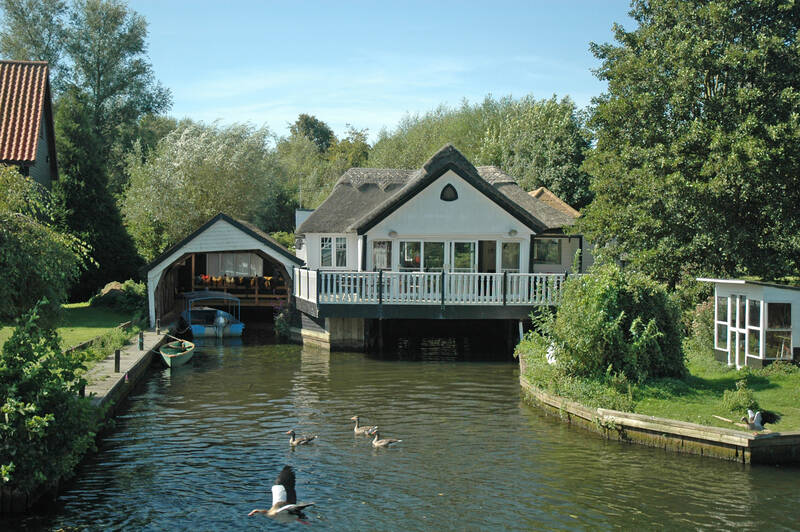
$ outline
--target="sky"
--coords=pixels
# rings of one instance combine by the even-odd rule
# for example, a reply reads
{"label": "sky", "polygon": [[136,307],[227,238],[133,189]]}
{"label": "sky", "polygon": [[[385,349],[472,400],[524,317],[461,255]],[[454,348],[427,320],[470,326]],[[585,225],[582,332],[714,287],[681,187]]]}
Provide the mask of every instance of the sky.
{"label": "sky", "polygon": [[303,112],[326,122],[340,138],[349,126],[367,130],[372,142],[382,129],[393,130],[404,116],[425,113],[440,105],[457,106],[465,100],[476,104],[488,95],[544,98],[569,96],[582,108],[606,88],[591,72],[600,65],[589,50],[589,42],[612,42],[614,22],[632,30],[628,0],[596,0],[415,2],[297,1],[128,0],[131,8],[146,17],[149,25],[148,53],[157,79],[173,92],[172,116],[226,124],[241,122],[268,127],[278,135],[288,135],[288,126]]}

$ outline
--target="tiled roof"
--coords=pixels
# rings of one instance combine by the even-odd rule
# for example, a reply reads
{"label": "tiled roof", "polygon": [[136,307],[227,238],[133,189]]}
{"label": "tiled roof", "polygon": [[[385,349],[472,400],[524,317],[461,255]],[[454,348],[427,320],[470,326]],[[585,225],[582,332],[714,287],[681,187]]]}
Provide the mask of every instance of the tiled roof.
{"label": "tiled roof", "polygon": [[21,61],[0,61],[0,162],[24,164],[33,164],[35,161],[40,128],[47,95],[48,77],[48,66],[46,62]]}

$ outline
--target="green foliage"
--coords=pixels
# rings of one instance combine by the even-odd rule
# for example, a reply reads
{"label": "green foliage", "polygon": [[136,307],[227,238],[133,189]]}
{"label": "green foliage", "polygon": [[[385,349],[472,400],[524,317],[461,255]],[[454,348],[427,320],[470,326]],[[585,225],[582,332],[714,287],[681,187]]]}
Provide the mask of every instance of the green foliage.
{"label": "green foliage", "polygon": [[297,120],[290,127],[291,136],[305,137],[314,143],[320,153],[325,153],[335,140],[335,135],[329,126],[324,122],[311,115],[304,114],[299,115]]}
{"label": "green foliage", "polygon": [[279,173],[273,152],[269,149],[270,133],[266,128],[256,129],[250,126],[237,124],[226,126],[184,123],[161,140],[145,160],[140,147],[129,155],[128,162],[130,184],[124,195],[122,209],[126,223],[141,255],[149,261],[221,211],[249,221],[256,221],[263,206],[262,201],[274,187],[273,181]]}
{"label": "green foliage", "polygon": [[634,0],[631,15],[638,25],[631,32],[615,25],[616,44],[591,45],[593,53],[602,63],[596,75],[608,83],[608,92],[595,100],[590,126],[598,140],[584,167],[593,177],[594,201],[582,219],[580,229],[608,255],[626,260],[639,269],[674,286],[686,270],[692,274],[721,275],[754,274],[768,279],[800,271],[800,218],[795,215],[800,196],[796,181],[800,164],[800,52],[797,29],[800,24],[800,9],[792,2],[744,2],[737,0]]}
{"label": "green foliage", "polygon": [[697,305],[693,311],[684,315],[685,319],[687,335],[683,345],[688,357],[690,352],[697,353],[709,353],[713,352],[714,344],[714,299],[712,297]]}
{"label": "green foliage", "polygon": [[291,316],[290,311],[287,307],[277,312],[274,319],[275,331],[279,339],[285,339],[283,340],[290,338],[290,332]]}
{"label": "green foliage", "polygon": [[759,406],[754,397],[753,392],[748,386],[746,378],[736,381],[736,390],[725,390],[723,396],[722,404],[729,412],[742,413],[749,409],[758,410]]}
{"label": "green foliage", "polygon": [[29,310],[42,298],[50,302],[42,307],[39,312],[48,324],[53,324],[58,314],[60,303],[65,300],[71,285],[79,276],[88,252],[84,244],[70,235],[57,231],[54,226],[52,216],[54,209],[49,193],[30,179],[23,177],[14,168],[0,168],[0,270],[2,277],[0,284],[0,321],[10,322]]}
{"label": "green foliage", "polygon": [[77,376],[83,368],[78,358],[62,353],[58,338],[53,330],[40,327],[38,307],[23,316],[11,338],[4,344],[0,358],[0,434],[0,476],[3,486],[25,492],[70,474],[85,452],[93,446],[98,417],[89,399],[80,399],[77,394],[85,382]]}
{"label": "green foliage", "polygon": [[265,193],[256,207],[253,217],[253,221],[258,227],[267,232],[292,232],[295,228],[295,210],[298,206],[295,191],[290,189],[286,181],[282,179],[273,178],[268,181]]}
{"label": "green foliage", "polygon": [[128,329],[114,328],[104,333],[95,339],[90,346],[78,352],[74,353],[74,357],[79,357],[83,364],[89,369],[97,363],[112,355],[116,349],[121,349],[128,344],[131,337],[137,335],[140,329],[136,326]]}
{"label": "green foliage", "polygon": [[145,283],[139,282],[130,279],[122,283],[109,283],[104,289],[93,296],[89,301],[90,306],[111,308],[119,312],[123,312],[132,315],[135,319],[143,317],[147,314],[147,287]]}
{"label": "green foliage", "polygon": [[510,103],[504,110],[504,115],[501,121],[491,124],[483,140],[479,158],[483,164],[490,164],[498,166],[517,179],[521,187],[531,191],[543,185],[574,208],[579,209],[590,203],[589,176],[581,168],[586,153],[589,149],[589,135],[583,126],[582,119],[573,101],[568,96],[559,101],[554,97],[538,101],[529,96]]}
{"label": "green foliage", "polygon": [[623,273],[615,264],[596,264],[588,275],[570,277],[563,290],[561,302],[555,315],[541,318],[539,322],[541,336],[547,341],[541,345],[553,350],[557,365],[564,374],[577,377],[596,378],[617,374],[638,382],[657,377],[681,377],[686,373],[681,346],[681,330],[679,309],[664,287],[644,275],[636,273]]}
{"label": "green foliage", "polygon": [[286,248],[293,253],[295,252],[295,236],[293,232],[274,232],[269,235],[277,241]]}
{"label": "green foliage", "polygon": [[101,142],[90,121],[91,108],[86,94],[72,88],[64,93],[58,102],[55,127],[61,177],[53,186],[53,193],[63,214],[62,225],[90,245],[95,263],[87,269],[71,292],[71,299],[84,301],[108,282],[118,279],[138,276],[138,268],[142,263],[125,228],[118,207],[109,191],[104,165],[97,155],[102,149]]}

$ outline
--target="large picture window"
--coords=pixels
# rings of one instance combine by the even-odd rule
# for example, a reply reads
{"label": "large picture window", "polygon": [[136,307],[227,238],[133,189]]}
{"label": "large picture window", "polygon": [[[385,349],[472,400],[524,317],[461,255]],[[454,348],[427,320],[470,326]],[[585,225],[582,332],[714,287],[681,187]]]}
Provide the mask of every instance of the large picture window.
{"label": "large picture window", "polygon": [[501,271],[511,273],[519,273],[520,269],[520,242],[503,242],[501,249]]}
{"label": "large picture window", "polygon": [[533,259],[535,263],[546,264],[561,264],[561,239],[534,238],[534,242]]}
{"label": "large picture window", "polygon": [[423,242],[423,267],[424,271],[442,271],[444,267],[445,257],[445,247],[444,242]]}
{"label": "large picture window", "polygon": [[791,346],[791,303],[767,303],[767,327],[765,341],[765,358],[776,359],[792,359]]}
{"label": "large picture window", "polygon": [[391,256],[391,241],[373,241],[372,263],[374,271],[385,270],[391,269],[392,265]]}
{"label": "large picture window", "polygon": [[421,268],[421,241],[399,241],[399,271],[419,271]]}
{"label": "large picture window", "polygon": [[210,276],[216,277],[225,275],[229,277],[253,277],[263,275],[263,259],[255,253],[208,253],[206,256],[206,273]]}
{"label": "large picture window", "polygon": [[342,268],[346,267],[347,247],[347,241],[346,237],[321,237],[320,244],[320,263],[321,267],[331,267]]}
{"label": "large picture window", "polygon": [[451,257],[453,265],[452,270],[454,272],[463,272],[465,273],[477,271],[477,263],[476,242],[453,242],[452,245],[452,257]]}

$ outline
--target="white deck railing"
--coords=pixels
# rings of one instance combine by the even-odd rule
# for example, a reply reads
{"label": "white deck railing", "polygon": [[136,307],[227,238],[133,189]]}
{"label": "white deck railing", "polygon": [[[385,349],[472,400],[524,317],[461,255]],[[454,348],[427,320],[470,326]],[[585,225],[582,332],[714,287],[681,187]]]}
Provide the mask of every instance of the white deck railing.
{"label": "white deck railing", "polygon": [[494,274],[490,273],[392,272],[318,271],[294,268],[294,294],[297,298],[319,304],[389,304],[450,305],[554,305],[558,303],[562,286],[566,278],[565,274],[521,273]]}

